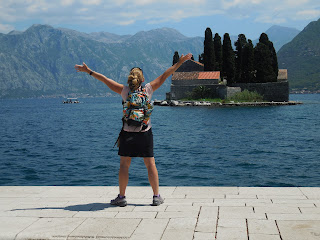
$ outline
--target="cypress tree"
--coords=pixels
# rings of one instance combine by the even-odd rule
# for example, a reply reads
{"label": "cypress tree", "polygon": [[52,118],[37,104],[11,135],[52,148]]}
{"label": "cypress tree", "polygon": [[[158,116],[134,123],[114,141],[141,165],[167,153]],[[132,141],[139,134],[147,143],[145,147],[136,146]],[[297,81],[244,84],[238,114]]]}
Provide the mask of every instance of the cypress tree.
{"label": "cypress tree", "polygon": [[225,33],[224,36],[222,50],[223,57],[222,70],[222,74],[223,78],[226,78],[228,82],[228,85],[234,83],[235,71],[235,57],[234,52],[232,48],[230,37],[228,33]]}
{"label": "cypress tree", "polygon": [[247,83],[254,82],[255,69],[254,68],[254,48],[251,40],[249,39],[248,38],[248,42],[243,48],[243,52],[242,59],[243,65],[242,69],[241,82],[245,82]]}
{"label": "cypress tree", "polygon": [[274,72],[276,76],[277,77],[273,80],[276,82],[277,80],[279,68],[278,70],[278,63],[276,51],[274,47],[272,42],[270,42],[270,46],[269,48],[271,52],[272,62],[272,67]]}
{"label": "cypress tree", "polygon": [[242,65],[246,63],[243,62],[243,49],[246,44],[247,44],[247,40],[244,34],[240,34],[238,35],[238,39],[235,43],[236,50],[235,53],[235,62],[236,72],[235,81],[238,82],[242,82],[243,78],[242,79],[243,70],[244,66]]}
{"label": "cypress tree", "polygon": [[210,28],[207,28],[205,32],[204,49],[204,55],[203,59],[204,63],[204,71],[213,71],[215,66],[214,65],[215,61],[213,40],[212,37],[212,33]]}
{"label": "cypress tree", "polygon": [[276,78],[274,71],[272,67],[272,58],[271,53],[268,46],[263,43],[259,42],[256,46],[254,50],[255,67],[256,71],[256,77],[255,81],[260,83],[271,82]]}
{"label": "cypress tree", "polygon": [[[271,76],[270,77],[270,80],[268,77],[268,81],[275,82],[277,81],[278,71],[278,64],[276,52],[272,42],[269,39],[267,34],[265,33],[260,34],[259,43],[265,44],[268,48],[269,51],[268,56],[268,64],[271,64],[272,69],[273,73],[267,74]],[[272,76],[273,74],[273,77],[271,77]],[[269,55],[270,53],[270,57]],[[270,58],[272,59],[269,59]]]}
{"label": "cypress tree", "polygon": [[172,65],[176,64],[179,60],[179,56],[178,51],[175,51],[173,58],[173,64]]}
{"label": "cypress tree", "polygon": [[213,40],[214,44],[215,61],[215,70],[220,71],[222,70],[222,49],[221,38],[218,33],[216,33]]}

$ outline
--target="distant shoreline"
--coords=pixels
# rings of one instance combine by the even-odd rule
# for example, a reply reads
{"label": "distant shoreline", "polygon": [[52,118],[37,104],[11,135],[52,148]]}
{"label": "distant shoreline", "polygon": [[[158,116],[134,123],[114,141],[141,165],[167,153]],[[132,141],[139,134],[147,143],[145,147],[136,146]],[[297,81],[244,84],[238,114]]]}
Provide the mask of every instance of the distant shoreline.
{"label": "distant shoreline", "polygon": [[282,106],[303,104],[304,103],[295,101],[281,102],[232,102],[226,103],[218,102],[198,101],[182,101],[170,100],[172,101],[166,100],[155,100],[153,105],[164,106],[175,106],[177,107],[182,106],[180,107],[187,106],[205,106],[220,107],[224,107],[245,106]]}

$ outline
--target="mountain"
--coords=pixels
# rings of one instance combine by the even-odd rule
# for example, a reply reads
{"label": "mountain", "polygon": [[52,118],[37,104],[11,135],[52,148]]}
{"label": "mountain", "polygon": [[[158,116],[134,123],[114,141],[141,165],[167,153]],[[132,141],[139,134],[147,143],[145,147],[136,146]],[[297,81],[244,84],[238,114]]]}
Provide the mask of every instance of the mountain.
{"label": "mountain", "polygon": [[[192,38],[186,37],[173,29],[166,28],[153,30],[145,32],[139,32],[134,35],[120,35],[105,33],[95,33],[87,34],[68,29],[59,29],[46,25],[34,25],[23,32],[13,32],[6,34],[0,34],[0,98],[35,97],[52,95],[79,94],[105,94],[110,91],[104,84],[84,73],[77,73],[73,66],[84,62],[92,69],[105,75],[121,83],[126,84],[128,74],[130,69],[135,66],[142,67],[147,82],[151,81],[172,65],[173,52],[185,53],[192,52],[196,58],[203,50],[203,38],[199,37]],[[159,88],[159,93],[169,92],[170,81],[166,81],[163,87]]]}
{"label": "mountain", "polygon": [[[276,51],[277,51],[285,44],[291,41],[295,36],[299,34],[300,31],[294,28],[290,28],[275,25],[271,27],[266,31],[265,32],[268,36],[270,41],[272,41],[274,45]],[[238,39],[238,36],[233,35],[229,35],[232,43],[233,48],[235,49],[235,43]],[[252,40],[254,47],[259,42],[259,38]]]}
{"label": "mountain", "polygon": [[281,48],[278,53],[278,60],[279,68],[284,68],[288,69],[288,73],[290,85],[290,88],[295,88],[299,89],[306,88],[312,91],[320,89],[320,40],[320,18],[318,21],[314,21],[310,23],[289,43],[288,43]]}
{"label": "mountain", "polygon": [[296,36],[301,32],[298,29],[285,27],[279,26],[274,25],[265,32],[268,36],[271,42],[272,41],[273,43],[276,51],[277,51],[285,44],[289,42]]}
{"label": "mountain", "polygon": [[[275,25],[271,27],[265,32],[268,36],[270,41],[272,41],[274,45],[276,51],[278,52],[279,49],[285,44],[289,42],[296,36],[300,33],[300,31],[294,28],[290,28]],[[259,39],[257,39],[253,41],[253,44],[256,45],[259,41]]]}

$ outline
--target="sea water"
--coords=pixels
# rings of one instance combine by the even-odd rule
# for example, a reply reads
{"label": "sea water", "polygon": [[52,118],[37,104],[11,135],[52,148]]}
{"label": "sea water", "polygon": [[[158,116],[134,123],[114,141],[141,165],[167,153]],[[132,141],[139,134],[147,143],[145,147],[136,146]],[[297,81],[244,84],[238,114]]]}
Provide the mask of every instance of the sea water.
{"label": "sea water", "polygon": [[[303,105],[262,107],[165,107],[155,106],[152,117],[155,156],[161,186],[270,186],[274,187],[285,186],[320,186],[320,94],[290,95],[290,100],[303,101]],[[99,185],[118,185],[119,156],[116,154],[118,149],[113,147],[122,126],[122,107],[120,97],[107,97],[105,98],[82,98],[79,104],[62,104],[62,99],[36,99],[0,100],[0,185],[80,185],[84,186]],[[147,171],[141,158],[133,158],[130,169],[129,185],[142,186],[149,185]]]}

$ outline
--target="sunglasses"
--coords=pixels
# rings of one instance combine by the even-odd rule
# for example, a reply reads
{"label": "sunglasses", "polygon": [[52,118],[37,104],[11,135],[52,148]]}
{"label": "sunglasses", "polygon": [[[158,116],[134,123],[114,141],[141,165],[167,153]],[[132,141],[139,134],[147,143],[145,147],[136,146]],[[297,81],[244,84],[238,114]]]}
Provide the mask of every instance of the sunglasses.
{"label": "sunglasses", "polygon": [[134,69],[139,69],[143,74],[143,70],[141,68],[137,67],[133,67],[130,71],[130,72]]}

